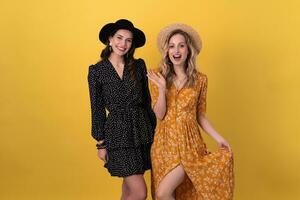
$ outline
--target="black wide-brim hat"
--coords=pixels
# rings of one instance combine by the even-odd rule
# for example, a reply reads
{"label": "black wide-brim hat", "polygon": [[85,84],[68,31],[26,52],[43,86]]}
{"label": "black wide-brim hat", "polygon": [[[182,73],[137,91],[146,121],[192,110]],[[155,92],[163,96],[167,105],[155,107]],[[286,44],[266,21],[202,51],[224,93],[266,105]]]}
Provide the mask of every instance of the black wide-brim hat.
{"label": "black wide-brim hat", "polygon": [[133,41],[136,48],[141,47],[145,44],[146,40],[145,35],[140,29],[135,28],[133,24],[128,20],[124,19],[120,19],[114,23],[109,23],[103,26],[99,33],[99,38],[102,43],[106,45],[107,45],[108,39],[111,36],[118,30],[121,29],[129,30],[133,35]]}

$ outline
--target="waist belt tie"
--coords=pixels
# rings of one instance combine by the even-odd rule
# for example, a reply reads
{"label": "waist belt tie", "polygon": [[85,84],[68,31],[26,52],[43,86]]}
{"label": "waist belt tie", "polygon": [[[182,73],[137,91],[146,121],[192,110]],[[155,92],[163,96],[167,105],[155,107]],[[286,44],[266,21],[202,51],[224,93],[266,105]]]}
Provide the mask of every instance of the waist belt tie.
{"label": "waist belt tie", "polygon": [[123,105],[119,106],[115,106],[111,109],[109,109],[110,114],[111,113],[126,112],[126,111],[128,112],[138,109],[143,108],[142,104],[139,104],[135,105],[131,105],[121,106]]}

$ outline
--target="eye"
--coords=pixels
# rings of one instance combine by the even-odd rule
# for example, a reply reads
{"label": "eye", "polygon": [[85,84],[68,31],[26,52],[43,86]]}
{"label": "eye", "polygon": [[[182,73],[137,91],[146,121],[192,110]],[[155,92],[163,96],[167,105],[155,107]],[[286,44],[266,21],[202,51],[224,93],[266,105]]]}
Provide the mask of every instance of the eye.
{"label": "eye", "polygon": [[126,41],[130,43],[132,43],[132,39],[127,39]]}
{"label": "eye", "polygon": [[123,38],[121,36],[117,36],[117,39],[121,40]]}
{"label": "eye", "polygon": [[174,45],[169,45],[168,48],[170,49],[174,48]]}

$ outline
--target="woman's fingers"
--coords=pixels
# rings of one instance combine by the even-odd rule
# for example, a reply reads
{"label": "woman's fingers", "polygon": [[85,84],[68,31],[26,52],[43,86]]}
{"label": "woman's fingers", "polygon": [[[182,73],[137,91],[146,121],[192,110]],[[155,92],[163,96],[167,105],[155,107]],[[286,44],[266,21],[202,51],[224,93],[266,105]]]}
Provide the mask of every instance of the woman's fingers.
{"label": "woman's fingers", "polygon": [[223,148],[225,148],[229,150],[230,152],[231,150],[230,145],[227,143],[221,143],[220,147]]}
{"label": "woman's fingers", "polygon": [[151,71],[149,71],[147,77],[148,75],[148,78],[152,81],[158,86],[161,85],[159,84],[160,80],[159,76],[155,73]]}
{"label": "woman's fingers", "polygon": [[152,76],[153,75],[148,75],[148,78],[155,83],[159,82],[156,80],[158,79]]}
{"label": "woman's fingers", "polygon": [[155,72],[149,71],[148,76],[149,77],[153,79],[158,79],[159,77]]}
{"label": "woman's fingers", "polygon": [[151,71],[152,72],[150,72],[148,77],[150,77],[157,80],[158,81],[164,81],[165,79],[160,72],[156,73]]}
{"label": "woman's fingers", "polygon": [[99,149],[98,152],[98,157],[103,161],[106,163],[108,159],[108,155],[106,149]]}
{"label": "woman's fingers", "polygon": [[164,78],[159,71],[157,74],[159,78],[164,79]]}

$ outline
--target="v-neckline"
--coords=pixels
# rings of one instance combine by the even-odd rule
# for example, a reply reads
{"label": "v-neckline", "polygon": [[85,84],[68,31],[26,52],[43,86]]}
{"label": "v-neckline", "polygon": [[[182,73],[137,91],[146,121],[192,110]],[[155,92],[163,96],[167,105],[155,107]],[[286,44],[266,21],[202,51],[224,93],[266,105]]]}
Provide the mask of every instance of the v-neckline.
{"label": "v-neckline", "polygon": [[114,72],[114,73],[118,78],[119,80],[123,81],[124,79],[126,65],[124,64],[123,72],[122,72],[121,76],[119,75],[117,71],[113,65],[110,61],[111,60],[107,59],[108,62]]}
{"label": "v-neckline", "polygon": [[180,89],[178,89],[174,81],[173,80],[172,84],[175,89],[176,92],[178,93],[183,89],[187,86],[186,85],[187,81],[185,81],[185,82]]}
{"label": "v-neckline", "polygon": [[185,84],[184,86],[182,86],[179,90],[174,83],[172,84],[176,92],[177,93],[178,93],[185,88]]}

